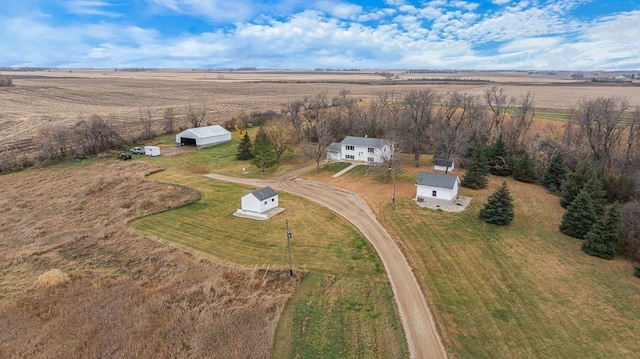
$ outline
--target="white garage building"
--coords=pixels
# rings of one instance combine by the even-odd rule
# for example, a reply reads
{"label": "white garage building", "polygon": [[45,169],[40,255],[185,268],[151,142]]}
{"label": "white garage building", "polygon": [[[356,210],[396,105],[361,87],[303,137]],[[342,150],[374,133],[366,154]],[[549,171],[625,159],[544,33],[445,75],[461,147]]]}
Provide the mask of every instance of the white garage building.
{"label": "white garage building", "polygon": [[427,201],[442,201],[449,204],[455,202],[458,197],[458,190],[460,181],[458,176],[454,175],[425,172],[420,172],[416,182],[416,201],[420,202]]}
{"label": "white garage building", "polygon": [[212,125],[203,127],[191,128],[181,132],[176,135],[176,146],[182,146],[189,145],[194,146],[198,149],[205,147],[227,142],[231,140],[231,133],[219,125]]}

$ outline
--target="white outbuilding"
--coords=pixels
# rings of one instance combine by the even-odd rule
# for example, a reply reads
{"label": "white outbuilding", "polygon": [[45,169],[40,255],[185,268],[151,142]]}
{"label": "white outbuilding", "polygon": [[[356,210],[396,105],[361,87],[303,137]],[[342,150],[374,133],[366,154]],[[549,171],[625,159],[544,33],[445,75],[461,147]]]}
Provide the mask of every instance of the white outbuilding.
{"label": "white outbuilding", "polygon": [[157,146],[144,146],[144,149],[145,155],[154,157],[156,156],[160,156],[161,152],[160,153],[160,148]]}
{"label": "white outbuilding", "polygon": [[419,174],[415,185],[417,190],[415,201],[419,202],[430,201],[442,201],[448,204],[455,202],[458,197],[458,191],[460,180],[456,175],[434,173],[421,171]]}
{"label": "white outbuilding", "polygon": [[176,146],[182,146],[189,145],[194,146],[198,149],[203,147],[212,146],[221,143],[227,142],[231,140],[231,133],[220,125],[212,125],[203,127],[191,128],[181,132],[176,135]]}
{"label": "white outbuilding", "polygon": [[274,208],[278,208],[278,195],[271,187],[267,186],[254,191],[246,195],[241,198],[241,209],[245,211],[257,213],[264,213]]}
{"label": "white outbuilding", "polygon": [[434,158],[434,170],[447,172],[455,170],[455,166],[453,161],[445,159],[439,158]]}

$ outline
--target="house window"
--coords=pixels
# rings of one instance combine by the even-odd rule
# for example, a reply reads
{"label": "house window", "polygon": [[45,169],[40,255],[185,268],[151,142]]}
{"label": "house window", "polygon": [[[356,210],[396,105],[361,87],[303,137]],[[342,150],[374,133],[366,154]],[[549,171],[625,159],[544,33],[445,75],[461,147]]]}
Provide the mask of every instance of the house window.
{"label": "house window", "polygon": [[272,197],[271,202],[274,202],[275,200],[275,198],[273,198]]}
{"label": "house window", "polygon": [[264,202],[265,206],[268,202],[266,201]]}
{"label": "house window", "polygon": [[369,162],[374,162],[374,158],[372,157],[368,157],[367,160]]}
{"label": "house window", "polygon": [[352,151],[356,150],[355,149],[353,145],[346,145],[346,150]]}
{"label": "house window", "polygon": [[432,192],[432,197],[436,197],[437,196],[437,192],[438,191],[434,190]]}
{"label": "house window", "polygon": [[368,152],[370,153],[374,153],[374,148],[368,148]]}
{"label": "house window", "polygon": [[355,158],[355,156],[353,155],[345,155],[345,158],[349,160],[354,160]]}

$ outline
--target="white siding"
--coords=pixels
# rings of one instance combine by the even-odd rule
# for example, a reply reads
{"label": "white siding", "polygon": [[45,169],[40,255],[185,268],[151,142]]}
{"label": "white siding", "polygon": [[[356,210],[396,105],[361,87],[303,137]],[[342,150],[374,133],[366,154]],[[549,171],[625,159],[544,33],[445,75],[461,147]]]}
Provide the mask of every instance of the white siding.
{"label": "white siding", "polygon": [[[381,148],[379,147],[369,147],[346,145],[343,144],[342,146],[341,156],[343,160],[368,162],[377,164],[384,163],[386,158],[390,157],[390,146],[386,145]],[[373,148],[373,152],[370,152],[369,148]]]}
{"label": "white siding", "polygon": [[261,201],[252,194],[250,193],[241,198],[241,209],[247,211],[255,212],[259,213],[263,213],[273,208],[278,207],[279,203],[278,199],[278,195],[271,197]]}
{"label": "white siding", "polygon": [[[449,201],[453,201],[457,199],[458,193],[458,185],[457,180],[453,189],[449,189],[436,187],[428,186],[417,185],[417,198],[434,199],[444,200]],[[432,196],[434,191],[435,191],[436,196]]]}

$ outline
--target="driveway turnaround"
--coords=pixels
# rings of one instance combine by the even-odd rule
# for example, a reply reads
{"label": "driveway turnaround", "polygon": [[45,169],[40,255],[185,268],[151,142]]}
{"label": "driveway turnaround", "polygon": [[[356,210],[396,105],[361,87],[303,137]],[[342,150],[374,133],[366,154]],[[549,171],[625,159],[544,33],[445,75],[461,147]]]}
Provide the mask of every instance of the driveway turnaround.
{"label": "driveway turnaround", "polygon": [[352,223],[369,241],[377,252],[383,263],[391,283],[407,340],[411,358],[446,358],[447,355],[436,328],[433,317],[412,270],[401,251],[384,228],[377,220],[375,215],[362,199],[355,193],[337,187],[298,178],[293,171],[290,175],[267,180],[245,179],[216,174],[208,174],[204,176],[214,179],[259,187],[270,186],[275,189],[291,193],[310,200],[328,208]]}

